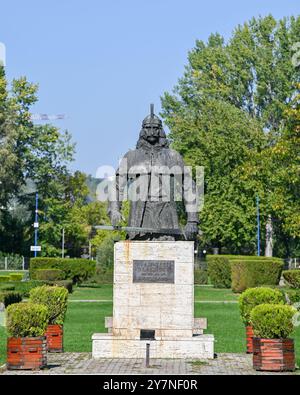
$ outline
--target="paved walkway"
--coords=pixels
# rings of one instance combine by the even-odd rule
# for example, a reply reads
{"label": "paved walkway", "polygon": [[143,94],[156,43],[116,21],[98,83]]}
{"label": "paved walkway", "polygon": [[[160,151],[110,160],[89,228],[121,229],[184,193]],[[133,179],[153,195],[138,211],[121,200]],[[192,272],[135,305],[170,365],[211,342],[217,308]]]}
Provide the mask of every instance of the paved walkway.
{"label": "paved walkway", "polygon": [[[103,374],[107,375],[118,374],[126,374],[149,375],[154,374],[183,375],[187,374],[202,375],[268,375],[276,373],[266,372],[256,372],[252,367],[252,356],[245,354],[218,354],[214,360],[204,361],[196,361],[169,359],[154,359],[150,360],[150,368],[145,368],[145,360],[139,359],[107,359],[93,360],[90,353],[64,353],[60,354],[48,354],[48,368],[40,371],[9,371],[5,370],[2,374],[7,375],[24,375],[29,374],[33,375],[86,374]],[[282,375],[291,375],[296,373],[277,373]]]}

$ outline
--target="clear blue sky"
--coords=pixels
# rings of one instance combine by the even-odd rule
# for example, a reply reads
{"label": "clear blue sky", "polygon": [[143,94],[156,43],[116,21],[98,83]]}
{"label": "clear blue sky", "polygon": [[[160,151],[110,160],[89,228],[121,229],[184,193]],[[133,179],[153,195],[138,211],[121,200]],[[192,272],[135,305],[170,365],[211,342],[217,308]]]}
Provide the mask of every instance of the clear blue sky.
{"label": "clear blue sky", "polygon": [[10,0],[1,3],[0,41],[6,44],[6,65],[8,80],[25,74],[30,81],[39,83],[39,103],[33,107],[34,112],[51,114],[64,113],[69,117],[63,121],[56,121],[56,125],[71,132],[76,143],[76,159],[71,167],[95,175],[97,167],[103,165],[116,165],[119,157],[135,145],[140,129],[141,120],[147,115],[150,102],[155,103],[156,113],[160,112],[160,97],[164,91],[170,91],[182,75],[189,50],[193,48],[196,39],[206,40],[211,32],[218,32],[228,38],[235,26],[255,16],[270,14],[277,18],[300,14],[300,0],[225,0],[42,0]]}

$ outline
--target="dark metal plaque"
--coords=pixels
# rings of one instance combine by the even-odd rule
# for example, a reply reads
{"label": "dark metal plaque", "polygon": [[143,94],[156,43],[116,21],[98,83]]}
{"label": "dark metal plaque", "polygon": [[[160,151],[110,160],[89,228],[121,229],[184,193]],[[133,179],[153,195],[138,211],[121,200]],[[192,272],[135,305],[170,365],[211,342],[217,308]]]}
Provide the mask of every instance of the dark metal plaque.
{"label": "dark metal plaque", "polygon": [[160,260],[133,260],[133,283],[174,283],[174,261]]}

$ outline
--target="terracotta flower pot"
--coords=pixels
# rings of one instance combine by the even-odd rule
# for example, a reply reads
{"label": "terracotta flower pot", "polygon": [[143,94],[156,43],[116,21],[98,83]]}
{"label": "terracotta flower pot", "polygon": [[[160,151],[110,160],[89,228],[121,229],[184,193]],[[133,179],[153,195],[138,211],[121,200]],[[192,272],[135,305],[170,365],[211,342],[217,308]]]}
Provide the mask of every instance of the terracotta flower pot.
{"label": "terracotta flower pot", "polygon": [[36,370],[43,368],[47,365],[47,350],[46,337],[42,336],[43,337],[34,337],[14,338],[12,337],[7,339],[7,370],[19,370],[23,369]]}
{"label": "terracotta flower pot", "polygon": [[252,326],[246,326],[246,341],[247,353],[249,354],[253,353],[253,339],[254,335],[253,328]]}
{"label": "terracotta flower pot", "polygon": [[266,371],[295,371],[294,339],[265,339],[254,337],[253,340],[253,366],[255,370]]}
{"label": "terracotta flower pot", "polygon": [[48,325],[45,335],[47,340],[47,351],[50,352],[63,352],[63,327],[64,326],[55,324],[53,325]]}

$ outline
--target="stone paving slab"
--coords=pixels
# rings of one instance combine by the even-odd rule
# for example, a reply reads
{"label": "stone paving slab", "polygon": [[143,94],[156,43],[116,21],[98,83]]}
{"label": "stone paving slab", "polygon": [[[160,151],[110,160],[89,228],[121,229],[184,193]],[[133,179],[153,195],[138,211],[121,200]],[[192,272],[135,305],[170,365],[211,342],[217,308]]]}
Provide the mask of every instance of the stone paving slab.
{"label": "stone paving slab", "polygon": [[48,354],[48,368],[38,371],[5,371],[1,374],[6,375],[64,375],[71,374],[75,375],[82,374],[121,375],[128,375],[132,374],[139,375],[158,375],[162,374],[171,375],[183,375],[187,374],[196,375],[272,375],[276,374],[285,375],[294,375],[298,372],[275,373],[271,372],[256,372],[252,367],[252,356],[245,354],[231,354],[221,353],[213,360],[201,361],[169,359],[154,359],[150,360],[150,368],[145,368],[145,360],[141,359],[104,359],[96,360],[92,359],[91,353],[71,353],[68,352],[59,354]]}

